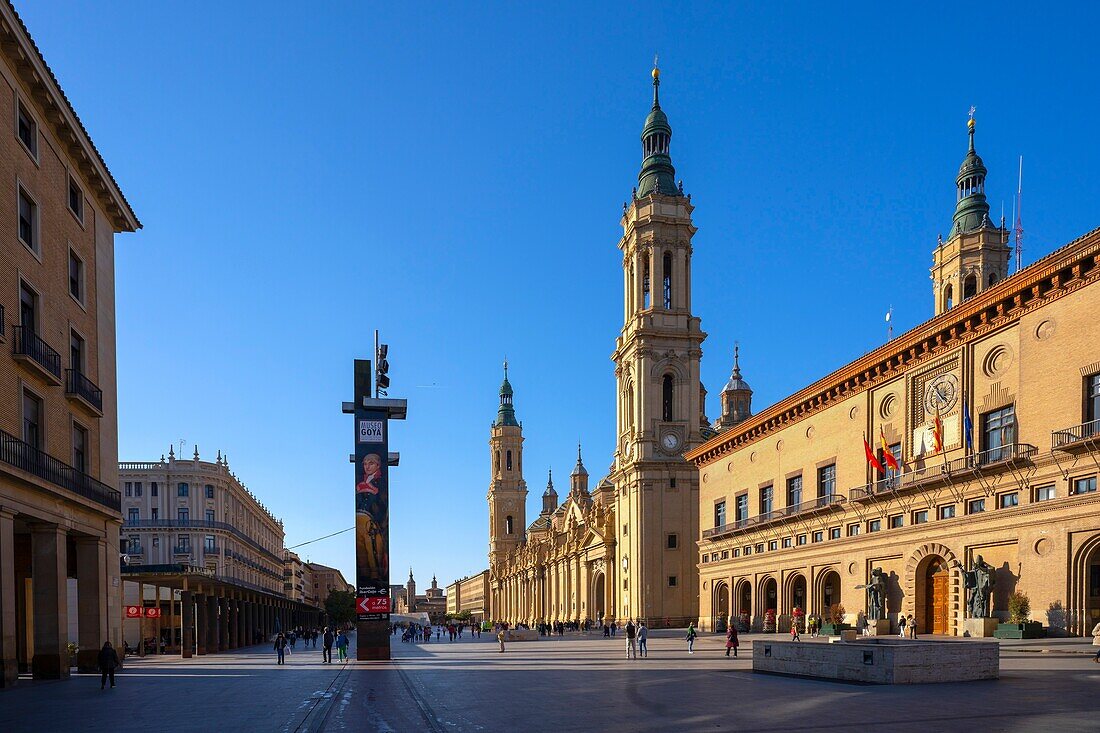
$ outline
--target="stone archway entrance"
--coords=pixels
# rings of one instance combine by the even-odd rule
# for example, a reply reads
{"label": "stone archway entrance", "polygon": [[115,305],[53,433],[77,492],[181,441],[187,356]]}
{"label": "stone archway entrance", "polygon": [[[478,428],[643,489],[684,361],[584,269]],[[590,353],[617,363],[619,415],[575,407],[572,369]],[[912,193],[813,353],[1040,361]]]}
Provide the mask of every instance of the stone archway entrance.
{"label": "stone archway entrance", "polygon": [[807,585],[805,576],[798,574],[793,579],[790,586],[790,603],[789,607],[792,614],[795,608],[801,609],[805,613],[807,609]]}
{"label": "stone archway entrance", "polygon": [[724,631],[730,616],[730,586],[724,581],[720,581],[714,584],[712,607],[713,611],[712,628],[716,631]]}
{"label": "stone archway entrance", "polygon": [[834,569],[826,572],[821,576],[818,597],[820,606],[817,612],[821,617],[827,621],[829,620],[829,610],[833,605],[842,604],[842,595],[841,580],[839,574]]}
{"label": "stone archway entrance", "polygon": [[[778,626],[778,586],[775,577],[769,577],[761,583],[759,612],[765,631],[774,631]],[[772,619],[772,624],[768,623],[769,614]]]}
{"label": "stone archway entrance", "polygon": [[918,629],[921,633],[940,634],[950,634],[949,610],[950,606],[950,570],[945,560],[941,557],[933,555],[926,558],[922,568],[918,572],[918,595],[916,604]]}
{"label": "stone archway entrance", "polygon": [[605,602],[605,575],[601,572],[595,575],[592,586],[592,593],[590,601],[590,607],[593,612],[592,621],[598,621],[604,619],[606,615]]}
{"label": "stone archway entrance", "polygon": [[747,625],[751,626],[752,620],[752,588],[750,582],[742,580],[737,587],[737,610],[738,616],[745,617]]}

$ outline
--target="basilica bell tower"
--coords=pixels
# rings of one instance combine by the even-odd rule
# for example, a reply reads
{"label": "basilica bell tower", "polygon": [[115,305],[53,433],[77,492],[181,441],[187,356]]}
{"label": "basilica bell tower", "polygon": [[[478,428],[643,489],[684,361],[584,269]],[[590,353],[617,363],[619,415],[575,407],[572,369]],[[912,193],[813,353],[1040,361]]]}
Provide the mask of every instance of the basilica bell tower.
{"label": "basilica bell tower", "polygon": [[522,472],[522,427],[516,418],[513,402],[514,393],[508,378],[508,365],[504,363],[504,377],[500,390],[500,403],[497,416],[492,424],[489,443],[492,477],[487,497],[489,507],[490,529],[489,563],[491,569],[523,542],[526,527],[525,512],[527,489]]}
{"label": "basilica bell tower", "polygon": [[641,135],[643,158],[637,186],[622,216],[623,235],[618,246],[621,251],[624,282],[624,323],[613,353],[617,386],[617,443],[611,478],[616,490],[616,549],[618,574],[613,612],[617,618],[645,618],[651,622],[695,620],[698,614],[696,553],[693,546],[699,529],[698,472],[682,455],[703,441],[704,410],[700,377],[701,342],[706,338],[691,310],[692,203],[676,180],[670,155],[671,127],[659,101],[660,69],[653,68],[653,102]]}

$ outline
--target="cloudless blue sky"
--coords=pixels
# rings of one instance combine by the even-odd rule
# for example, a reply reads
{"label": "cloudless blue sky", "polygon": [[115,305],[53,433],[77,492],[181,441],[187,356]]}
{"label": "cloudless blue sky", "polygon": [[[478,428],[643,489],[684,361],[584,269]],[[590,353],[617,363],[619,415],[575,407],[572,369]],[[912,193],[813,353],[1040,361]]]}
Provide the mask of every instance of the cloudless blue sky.
{"label": "cloudless blue sky", "polygon": [[[1096,4],[967,4],[827,6],[819,4],[507,3],[94,2],[89,0],[15,0],[18,9],[146,228],[116,240],[120,459],[154,460],[182,437],[209,459],[221,448],[240,477],[285,523],[288,546],[352,525],[351,421],[339,408],[352,394],[352,359],[370,357],[374,327],[391,346],[392,395],[409,399],[409,420],[391,431],[403,464],[391,473],[392,582],[403,582],[411,564],[422,588],[436,572],[441,584],[486,567],[489,426],[495,414],[502,361],[507,354],[525,436],[529,520],[537,513],[548,466],[565,482],[581,439],[593,482],[608,469],[614,442],[613,342],[622,324],[619,218],[640,166],[639,134],[651,100],[649,72],[654,51],[661,54],[663,104],[674,130],[672,156],[695,210],[693,307],[707,333],[702,366],[712,420],[737,339],[757,412],[885,340],[884,312],[892,304],[899,331],[931,316],[930,251],[952,218],[955,174],[966,150],[966,110],[977,105],[977,146],[989,169],[988,192],[994,217],[1012,205],[1018,155],[1024,155],[1025,264],[1100,224]],[[353,536],[349,533],[302,548],[303,555],[354,574]]]}

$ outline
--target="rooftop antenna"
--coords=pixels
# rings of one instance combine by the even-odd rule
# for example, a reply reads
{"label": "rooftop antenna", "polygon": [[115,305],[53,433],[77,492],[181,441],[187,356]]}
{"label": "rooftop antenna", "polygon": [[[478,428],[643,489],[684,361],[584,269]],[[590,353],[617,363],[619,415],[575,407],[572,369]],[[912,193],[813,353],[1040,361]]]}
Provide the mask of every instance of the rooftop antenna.
{"label": "rooftop antenna", "polygon": [[1022,268],[1022,243],[1024,232],[1022,224],[1022,216],[1021,212],[1022,204],[1022,154],[1019,158],[1019,170],[1018,189],[1014,205],[1015,213],[1014,229],[1015,245],[1016,271],[1019,272]]}

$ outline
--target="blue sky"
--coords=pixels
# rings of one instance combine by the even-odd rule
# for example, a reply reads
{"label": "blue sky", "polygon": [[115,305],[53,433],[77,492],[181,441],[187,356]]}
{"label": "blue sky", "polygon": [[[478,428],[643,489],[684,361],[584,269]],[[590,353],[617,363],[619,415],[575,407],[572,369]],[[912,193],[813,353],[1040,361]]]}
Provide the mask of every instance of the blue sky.
{"label": "blue sky", "polygon": [[[351,398],[352,359],[370,357],[374,327],[391,346],[392,395],[409,398],[409,420],[392,430],[403,464],[391,473],[392,580],[402,583],[411,564],[423,586],[435,572],[442,584],[486,566],[488,435],[506,354],[525,431],[529,521],[537,512],[548,466],[565,480],[580,439],[594,480],[608,468],[614,441],[613,341],[621,326],[620,215],[641,163],[638,136],[651,99],[649,71],[655,50],[661,54],[662,102],[673,127],[672,158],[695,206],[693,307],[707,333],[702,367],[712,420],[736,339],[758,411],[885,340],[884,312],[892,304],[899,331],[932,315],[928,269],[937,234],[948,229],[954,203],[953,177],[966,149],[966,112],[977,105],[977,147],[989,169],[988,192],[994,214],[1012,205],[1018,155],[1024,155],[1025,264],[1100,224],[1095,42],[1098,6],[929,5],[925,7],[852,6],[842,14],[810,4],[530,3],[177,3],[16,0],[16,5],[144,224],[143,232],[117,238],[120,458],[153,460],[182,438],[210,458],[221,448],[240,477],[284,521],[288,546],[352,526],[351,424],[339,404]],[[302,548],[304,556],[351,571],[355,562],[349,533]]]}

